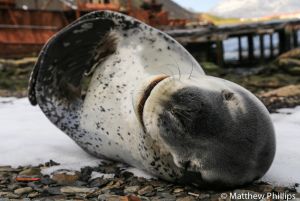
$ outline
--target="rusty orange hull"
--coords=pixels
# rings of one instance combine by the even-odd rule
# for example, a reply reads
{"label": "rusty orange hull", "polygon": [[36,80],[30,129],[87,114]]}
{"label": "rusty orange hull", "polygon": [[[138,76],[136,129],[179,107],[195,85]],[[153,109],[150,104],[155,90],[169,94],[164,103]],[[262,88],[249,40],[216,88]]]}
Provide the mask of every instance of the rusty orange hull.
{"label": "rusty orange hull", "polygon": [[8,57],[31,56],[37,54],[50,37],[63,27],[67,25],[69,22],[64,16],[61,12],[46,11],[42,11],[34,10],[35,11],[18,10],[0,9],[0,57]]}

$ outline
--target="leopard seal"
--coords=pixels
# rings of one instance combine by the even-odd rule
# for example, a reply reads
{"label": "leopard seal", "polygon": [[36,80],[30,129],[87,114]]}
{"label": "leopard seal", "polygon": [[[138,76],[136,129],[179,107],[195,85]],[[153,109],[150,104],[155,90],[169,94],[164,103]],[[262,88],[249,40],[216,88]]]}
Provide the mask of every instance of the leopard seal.
{"label": "leopard seal", "polygon": [[[44,47],[32,72],[29,87],[29,100],[34,105],[38,104],[49,120],[64,132],[86,151],[97,157],[123,162],[139,168],[168,181],[194,184],[206,188],[223,188],[241,186],[262,177],[271,165],[275,152],[275,139],[273,126],[268,112],[261,102],[247,90],[238,85],[220,78],[207,76],[197,62],[182,46],[169,36],[137,20],[119,13],[106,11],[87,14],[66,27],[50,39]],[[93,76],[88,84],[82,80],[89,75]],[[82,91],[84,85],[87,89],[84,95]]]}

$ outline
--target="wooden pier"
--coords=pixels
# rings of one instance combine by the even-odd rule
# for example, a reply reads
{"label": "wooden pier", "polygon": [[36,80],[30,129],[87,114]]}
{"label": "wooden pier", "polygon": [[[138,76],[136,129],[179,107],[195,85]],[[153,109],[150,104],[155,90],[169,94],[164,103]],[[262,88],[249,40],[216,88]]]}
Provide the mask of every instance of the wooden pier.
{"label": "wooden pier", "polygon": [[[300,19],[295,20],[288,20],[290,21],[283,20],[245,24],[240,24],[228,26],[221,26],[217,27],[215,26],[192,29],[186,30],[187,29],[179,30],[170,30],[166,32],[173,37],[183,45],[200,61],[209,61],[214,62],[220,66],[224,67],[231,66],[253,66],[269,62],[275,58],[280,54],[297,47],[300,45],[300,38],[298,38],[298,33],[300,29]],[[226,59],[225,54],[226,56],[226,41],[231,39],[236,39],[236,52],[237,56],[236,59]],[[259,46],[255,48],[255,39],[257,39]],[[266,45],[266,39],[270,42]]]}

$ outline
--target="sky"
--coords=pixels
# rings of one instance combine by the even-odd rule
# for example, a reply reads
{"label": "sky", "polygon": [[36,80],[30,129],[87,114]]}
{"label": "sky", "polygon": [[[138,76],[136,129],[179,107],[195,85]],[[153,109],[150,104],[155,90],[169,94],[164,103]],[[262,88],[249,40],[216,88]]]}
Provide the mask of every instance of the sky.
{"label": "sky", "polygon": [[204,12],[208,11],[214,7],[217,3],[221,1],[222,0],[173,0],[182,6],[186,8],[191,9],[195,11]]}

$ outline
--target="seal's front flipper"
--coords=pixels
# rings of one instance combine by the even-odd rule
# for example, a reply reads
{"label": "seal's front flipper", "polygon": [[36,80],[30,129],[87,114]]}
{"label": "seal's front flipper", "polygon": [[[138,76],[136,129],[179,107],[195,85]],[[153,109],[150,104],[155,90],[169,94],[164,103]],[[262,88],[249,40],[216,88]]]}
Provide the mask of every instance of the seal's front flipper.
{"label": "seal's front flipper", "polygon": [[85,74],[90,74],[94,67],[100,65],[103,60],[116,51],[116,39],[114,35],[110,34],[110,30],[114,28],[114,22],[109,19],[100,19],[95,18],[87,19],[83,18],[68,26],[50,39],[41,52],[37,63],[36,64],[32,73],[29,88],[29,99],[32,104],[43,104],[44,98],[54,97],[59,100],[72,101],[80,97],[81,89],[81,81],[84,75]]}

